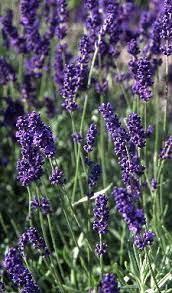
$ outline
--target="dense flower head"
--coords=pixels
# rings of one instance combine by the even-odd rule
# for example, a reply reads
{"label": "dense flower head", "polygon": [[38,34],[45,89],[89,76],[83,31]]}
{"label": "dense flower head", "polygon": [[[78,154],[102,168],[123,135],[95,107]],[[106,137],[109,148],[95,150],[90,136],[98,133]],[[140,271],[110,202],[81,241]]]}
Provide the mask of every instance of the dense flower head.
{"label": "dense flower head", "polygon": [[107,253],[107,244],[105,243],[99,243],[97,244],[96,245],[95,251],[97,255],[98,256],[102,256]]}
{"label": "dense flower head", "polygon": [[119,127],[120,127],[120,123],[118,118],[116,114],[114,114],[112,105],[108,102],[107,104],[103,103],[99,108],[99,110],[103,117],[106,123],[106,127],[108,132],[111,134],[112,134],[115,129]]}
{"label": "dense flower head", "polygon": [[16,79],[16,74],[12,66],[8,63],[4,57],[0,57],[0,85],[6,85],[8,82],[13,81],[13,83]]}
{"label": "dense flower head", "polygon": [[128,53],[129,53],[134,56],[137,56],[140,52],[137,42],[135,39],[132,39],[128,44]]}
{"label": "dense flower head", "polygon": [[18,288],[22,289],[22,292],[39,293],[40,293],[40,290],[37,285],[28,269],[25,267],[20,253],[19,252],[16,248],[10,248],[5,256],[5,258],[3,262],[3,266],[4,268],[7,272],[10,278],[15,284]]}
{"label": "dense flower head", "polygon": [[40,253],[46,256],[49,255],[49,251],[47,246],[44,240],[39,234],[36,228],[32,227],[30,227],[27,231],[22,234],[19,239],[18,244],[19,251],[24,255],[24,251],[27,246],[30,245],[31,245],[33,249],[39,250]]}
{"label": "dense flower head", "polygon": [[139,177],[143,175],[144,171],[144,166],[140,165],[140,161],[136,147],[132,141],[132,136],[126,129],[122,127],[117,115],[113,113],[113,109],[111,103],[103,104],[99,107],[99,111],[100,111],[106,123],[107,130],[111,137],[112,141],[114,145],[114,151],[117,157],[119,165],[120,165],[122,173],[122,179],[127,188],[133,195],[133,197],[138,198],[141,192],[141,186],[139,182]]}
{"label": "dense flower head", "polygon": [[55,167],[55,169],[53,169],[51,176],[49,178],[51,184],[54,185],[63,185],[64,183],[64,173],[59,167]]}
{"label": "dense flower head", "polygon": [[56,9],[57,15],[57,25],[55,30],[55,34],[57,38],[61,40],[66,36],[67,30],[67,22],[68,16],[67,5],[67,1],[65,0],[56,0],[56,5],[57,5]]}
{"label": "dense flower head", "polygon": [[43,169],[44,159],[42,155],[39,151],[37,147],[32,147],[31,145],[28,150],[24,150],[23,149],[21,158],[17,163],[17,169],[18,173],[17,178],[21,184],[22,186],[26,186],[39,179],[43,174]]}
{"label": "dense flower head", "polygon": [[143,225],[145,225],[145,217],[143,211],[144,210],[139,209],[135,204],[135,200],[133,199],[132,194],[129,194],[125,188],[119,188],[115,187],[113,190],[112,195],[115,201],[117,210],[118,210],[124,219],[128,226],[129,230],[133,232],[134,234],[139,233],[142,229]]}
{"label": "dense flower head", "polygon": [[157,180],[154,178],[152,178],[151,183],[152,190],[155,191],[157,188]]}
{"label": "dense flower head", "polygon": [[154,240],[155,236],[155,234],[153,232],[149,231],[145,232],[144,231],[143,235],[141,235],[139,234],[134,237],[134,245],[141,250],[142,250],[147,246],[153,245],[152,244]]}
{"label": "dense flower head", "polygon": [[91,162],[88,162],[88,164],[90,167],[90,172],[88,178],[88,182],[89,192],[90,194],[92,190],[96,185],[98,181],[101,174],[101,166],[99,164],[95,164]]}
{"label": "dense flower head", "polygon": [[147,101],[151,98],[152,94],[151,88],[153,84],[153,73],[154,75],[153,69],[151,63],[148,59],[149,58],[143,57],[145,58],[140,58],[137,60],[130,60],[129,64],[129,68],[132,75],[135,80],[135,82],[132,88],[134,93],[139,95],[142,100]]}
{"label": "dense flower head", "polygon": [[95,207],[93,210],[95,220],[94,221],[93,226],[93,230],[97,231],[98,234],[106,234],[108,231],[108,227],[109,211],[107,206],[108,202],[108,198],[104,195],[98,195],[95,202]]}
{"label": "dense flower head", "polygon": [[51,213],[52,211],[51,203],[50,202],[45,196],[41,197],[41,199],[39,199],[36,195],[35,197],[31,202],[31,208],[34,210],[38,210],[42,212],[42,214],[47,215]]}
{"label": "dense flower head", "polygon": [[84,146],[83,147],[85,152],[88,153],[92,151],[93,151],[94,146],[95,142],[95,140],[97,133],[97,128],[96,124],[91,124],[87,132],[86,138],[86,142]]}
{"label": "dense flower head", "polygon": [[119,291],[118,284],[116,278],[116,276],[112,273],[108,273],[104,275],[103,276],[98,288],[98,293],[118,293]]}
{"label": "dense flower head", "polygon": [[91,10],[97,7],[98,7],[98,0],[85,0],[85,4],[88,9]]}
{"label": "dense flower head", "polygon": [[161,150],[160,154],[160,158],[164,160],[167,159],[172,159],[172,136],[170,136],[167,141],[166,141],[164,146]]}
{"label": "dense flower head", "polygon": [[16,136],[22,148],[26,150],[27,148],[32,147],[36,147],[42,153],[47,157],[52,157],[54,156],[56,151],[55,149],[55,145],[52,133],[50,127],[46,126],[41,119],[39,114],[36,112],[32,112],[30,113],[29,113],[24,116],[19,117],[17,121],[17,125],[18,131],[16,132]]}
{"label": "dense flower head", "polygon": [[141,119],[137,113],[132,113],[128,116],[127,123],[127,127],[129,131],[130,137],[131,142],[135,145],[141,148],[143,148],[145,146],[146,142],[146,134],[141,123]]}

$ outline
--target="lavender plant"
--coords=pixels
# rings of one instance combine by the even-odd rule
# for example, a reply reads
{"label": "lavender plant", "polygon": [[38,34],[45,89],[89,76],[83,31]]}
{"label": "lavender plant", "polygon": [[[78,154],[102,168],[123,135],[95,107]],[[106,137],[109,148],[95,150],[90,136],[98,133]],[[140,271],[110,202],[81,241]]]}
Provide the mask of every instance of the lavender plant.
{"label": "lavender plant", "polygon": [[0,292],[73,292],[104,293],[131,292],[138,293],[155,292],[170,293],[172,286],[171,259],[172,255],[171,218],[171,178],[170,174],[172,151],[171,91],[172,31],[172,2],[168,0],[135,1],[103,0],[41,0],[6,0],[0,4],[0,134],[0,213],[1,243]]}

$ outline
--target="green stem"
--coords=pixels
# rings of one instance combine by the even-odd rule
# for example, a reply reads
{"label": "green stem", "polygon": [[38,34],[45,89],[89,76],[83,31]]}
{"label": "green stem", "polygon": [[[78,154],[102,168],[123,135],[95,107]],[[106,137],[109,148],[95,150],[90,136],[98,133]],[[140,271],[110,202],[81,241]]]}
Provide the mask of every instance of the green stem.
{"label": "green stem", "polygon": [[154,282],[158,292],[161,293],[161,292],[158,285],[154,272],[152,267],[151,262],[147,248],[144,250],[146,251],[146,255],[148,260],[148,263],[150,268],[151,274],[153,278]]}

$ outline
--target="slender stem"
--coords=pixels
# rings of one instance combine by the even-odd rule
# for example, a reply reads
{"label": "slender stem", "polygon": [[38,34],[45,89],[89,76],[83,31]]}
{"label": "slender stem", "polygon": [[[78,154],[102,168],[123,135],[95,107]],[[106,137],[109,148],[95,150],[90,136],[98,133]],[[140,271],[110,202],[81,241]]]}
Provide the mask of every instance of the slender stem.
{"label": "slender stem", "polygon": [[161,292],[158,285],[154,272],[152,267],[151,262],[147,248],[144,250],[146,251],[146,255],[148,260],[148,263],[150,268],[151,274],[153,278],[154,282],[158,292],[161,293]]}

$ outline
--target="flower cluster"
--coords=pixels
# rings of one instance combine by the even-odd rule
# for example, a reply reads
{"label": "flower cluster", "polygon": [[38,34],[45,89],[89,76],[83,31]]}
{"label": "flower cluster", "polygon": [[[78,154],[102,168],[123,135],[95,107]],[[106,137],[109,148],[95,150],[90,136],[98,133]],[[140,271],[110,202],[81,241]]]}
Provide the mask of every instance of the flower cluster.
{"label": "flower cluster", "polygon": [[142,125],[141,124],[141,120],[138,114],[136,113],[131,113],[128,117],[127,122],[127,126],[129,133],[131,142],[136,146],[143,148],[145,146],[146,142],[146,134],[144,130]]}
{"label": "flower cluster", "polygon": [[17,165],[18,173],[18,178],[22,185],[27,185],[36,180],[40,178],[43,172],[42,168],[44,161],[44,157],[53,157],[55,154],[55,146],[54,141],[51,130],[42,122],[39,114],[35,112],[32,112],[24,116],[19,117],[17,121],[17,125],[18,131],[16,132],[16,136],[21,146],[22,150],[21,152],[22,156]]}
{"label": "flower cluster", "polygon": [[152,97],[152,93],[151,88],[153,84],[153,75],[154,73],[152,65],[148,58],[144,57],[145,58],[134,59],[136,60],[130,60],[129,65],[130,72],[133,77],[135,81],[135,82],[132,88],[134,94],[138,94],[143,101],[148,101]]}
{"label": "flower cluster", "polygon": [[31,208],[34,210],[39,210],[43,213],[41,214],[47,215],[51,213],[52,212],[52,208],[50,202],[45,196],[40,199],[38,199],[37,195],[31,202]]}
{"label": "flower cluster", "polygon": [[165,146],[161,149],[160,156],[160,158],[164,160],[167,159],[171,159],[172,157],[172,137],[171,135],[165,143]]}
{"label": "flower cluster", "polygon": [[25,267],[21,256],[19,252],[16,248],[10,248],[5,256],[5,258],[3,262],[3,266],[4,268],[7,272],[10,278],[15,284],[18,288],[22,289],[22,292],[29,293],[39,293],[41,292],[28,269]]}
{"label": "flower cluster", "polygon": [[112,273],[108,273],[104,275],[103,276],[98,288],[98,293],[118,293],[119,291],[118,284],[116,278],[116,276]]}
{"label": "flower cluster", "polygon": [[[106,234],[108,231],[108,227],[109,211],[107,206],[108,200],[108,198],[104,195],[98,195],[97,199],[96,197],[96,202],[94,210],[93,208],[94,217],[93,230],[94,230],[100,235]],[[96,246],[96,252],[97,252],[99,256],[104,254],[106,251],[107,246],[105,243],[101,243]]]}
{"label": "flower cluster", "polygon": [[129,230],[135,234],[140,232],[141,231],[143,226],[146,222],[145,221],[145,217],[143,212],[144,211],[136,207],[136,202],[132,196],[132,194],[129,194],[125,188],[119,188],[115,187],[113,190],[112,195],[115,201],[117,210],[118,210],[124,219],[128,226]]}
{"label": "flower cluster", "polygon": [[5,85],[11,81],[13,81],[13,83],[16,79],[16,74],[12,66],[6,61],[4,57],[0,57],[0,85]]}
{"label": "flower cluster", "polygon": [[141,250],[142,250],[147,246],[151,245],[153,243],[155,236],[155,234],[153,232],[149,231],[146,232],[142,234],[144,235],[139,235],[139,234],[134,237],[134,242],[135,246]]}
{"label": "flower cluster", "polygon": [[88,153],[92,151],[93,151],[95,140],[97,133],[97,128],[96,124],[91,124],[88,130],[86,137],[86,143],[83,147],[85,152]]}
{"label": "flower cluster", "polygon": [[56,167],[52,172],[52,174],[49,178],[51,184],[54,185],[63,185],[64,183],[64,172],[58,167]]}
{"label": "flower cluster", "polygon": [[[144,171],[144,167],[140,163],[137,149],[134,143],[138,144],[143,139],[141,135],[142,133],[142,129],[141,124],[135,122],[134,120],[129,123],[129,130],[127,130],[121,126],[121,124],[116,114],[113,113],[113,109],[110,103],[102,104],[99,109],[106,123],[106,128],[112,139],[114,146],[114,151],[118,159],[119,164],[121,168],[123,181],[127,188],[133,195],[137,199],[140,195],[141,191],[141,187],[139,181],[139,177],[143,175]],[[133,144],[133,138],[134,126],[136,129],[137,137],[135,134],[135,139]],[[128,118],[128,122],[130,121],[132,116],[136,116],[133,114]],[[140,120],[137,115],[136,115],[139,120],[140,123]]]}
{"label": "flower cluster", "polygon": [[67,8],[67,4],[66,0],[56,0],[56,5],[57,5],[56,9],[57,15],[57,25],[55,30],[55,34],[57,38],[61,40],[66,36],[67,28],[67,24],[66,24],[68,16]]}
{"label": "flower cluster", "polygon": [[42,254],[46,256],[49,255],[49,251],[43,238],[41,237],[35,227],[30,227],[27,231],[22,234],[19,239],[18,244],[19,251],[20,251],[22,255],[24,255],[24,251],[27,245],[28,247],[29,243],[35,249],[39,250]]}

